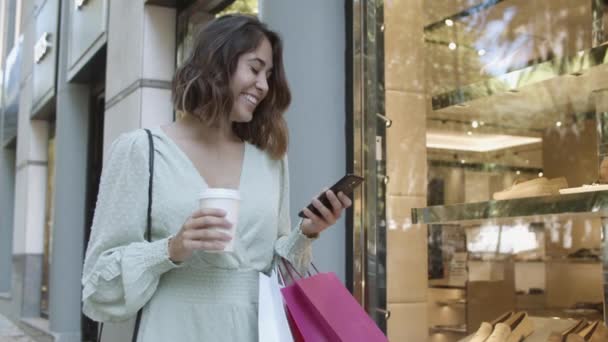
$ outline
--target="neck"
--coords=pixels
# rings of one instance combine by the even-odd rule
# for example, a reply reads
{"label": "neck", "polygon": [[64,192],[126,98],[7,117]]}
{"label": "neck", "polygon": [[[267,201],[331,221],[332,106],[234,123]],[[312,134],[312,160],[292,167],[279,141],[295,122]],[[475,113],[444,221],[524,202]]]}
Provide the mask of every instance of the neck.
{"label": "neck", "polygon": [[191,114],[185,114],[182,118],[178,120],[178,124],[183,127],[184,130],[190,138],[199,139],[212,142],[228,142],[241,141],[232,129],[232,122],[229,120],[225,120],[209,125],[200,120],[199,118]]}

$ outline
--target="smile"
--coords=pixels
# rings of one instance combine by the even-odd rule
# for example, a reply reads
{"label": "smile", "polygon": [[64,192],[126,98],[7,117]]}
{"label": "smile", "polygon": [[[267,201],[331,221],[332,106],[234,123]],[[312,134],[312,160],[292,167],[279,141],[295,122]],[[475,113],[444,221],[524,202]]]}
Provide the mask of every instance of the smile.
{"label": "smile", "polygon": [[244,98],[251,104],[255,106],[257,105],[259,101],[258,98],[250,94],[243,94]]}

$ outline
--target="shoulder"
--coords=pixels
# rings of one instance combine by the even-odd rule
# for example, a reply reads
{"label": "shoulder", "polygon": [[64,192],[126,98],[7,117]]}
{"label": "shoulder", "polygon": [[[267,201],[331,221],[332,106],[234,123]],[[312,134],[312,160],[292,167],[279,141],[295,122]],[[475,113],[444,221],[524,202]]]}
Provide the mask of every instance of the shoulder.
{"label": "shoulder", "polygon": [[120,135],[120,136],[113,141],[109,151],[109,160],[115,162],[118,160],[125,162],[143,159],[147,159],[149,148],[148,134],[142,129],[137,129]]}

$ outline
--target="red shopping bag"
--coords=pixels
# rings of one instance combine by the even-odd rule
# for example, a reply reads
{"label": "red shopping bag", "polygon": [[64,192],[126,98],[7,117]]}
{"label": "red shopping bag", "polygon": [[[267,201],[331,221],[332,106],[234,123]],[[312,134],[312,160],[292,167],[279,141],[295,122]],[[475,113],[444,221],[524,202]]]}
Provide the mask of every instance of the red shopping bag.
{"label": "red shopping bag", "polygon": [[301,293],[295,284],[281,289],[287,309],[288,316],[288,320],[291,326],[293,338],[295,342],[306,342],[313,341],[317,342],[330,341],[341,341],[325,322],[317,319],[318,314],[312,305]]}
{"label": "red shopping bag", "polygon": [[388,341],[386,337],[346,288],[342,284],[334,273],[320,273],[306,278],[295,280],[294,284],[281,289],[287,308],[295,327],[294,337],[300,334],[304,341],[335,341],[354,342],[358,341],[373,342]]}

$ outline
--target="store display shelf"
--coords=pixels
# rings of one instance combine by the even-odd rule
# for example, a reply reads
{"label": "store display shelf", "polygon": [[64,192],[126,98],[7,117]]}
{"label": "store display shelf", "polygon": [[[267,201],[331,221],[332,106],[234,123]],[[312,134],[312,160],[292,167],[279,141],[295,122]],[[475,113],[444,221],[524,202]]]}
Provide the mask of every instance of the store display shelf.
{"label": "store display shelf", "polygon": [[412,208],[412,224],[440,224],[453,223],[465,221],[469,222],[476,221],[545,215],[589,213],[597,215],[608,214],[608,190],[573,194],[537,197],[459,204],[440,206],[432,206],[424,208]]}
{"label": "store display shelf", "polygon": [[466,325],[434,325],[429,328],[430,332],[433,333],[442,333],[449,332],[453,333],[466,334],[467,332]]}
{"label": "store display shelf", "polygon": [[521,259],[514,259],[513,262],[520,264],[526,264],[530,263],[534,264],[543,263],[550,263],[548,262],[557,263],[572,263],[591,264],[602,263],[601,257],[599,254],[597,258],[585,258],[563,257],[547,257],[540,259],[529,260]]}
{"label": "store display shelf", "polygon": [[[532,84],[545,81],[550,80],[563,75],[581,75],[591,68],[608,64],[608,45],[601,45],[596,47],[581,51],[571,56],[563,56],[532,65],[501,75],[497,75],[491,78],[470,84],[461,86],[457,88],[443,93],[433,94],[432,99],[432,106],[433,110],[438,110],[482,98],[502,93],[517,92],[522,88]],[[601,83],[603,80],[596,80]]]}

